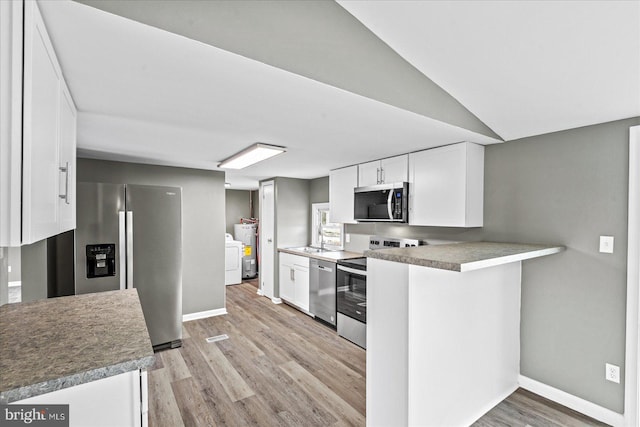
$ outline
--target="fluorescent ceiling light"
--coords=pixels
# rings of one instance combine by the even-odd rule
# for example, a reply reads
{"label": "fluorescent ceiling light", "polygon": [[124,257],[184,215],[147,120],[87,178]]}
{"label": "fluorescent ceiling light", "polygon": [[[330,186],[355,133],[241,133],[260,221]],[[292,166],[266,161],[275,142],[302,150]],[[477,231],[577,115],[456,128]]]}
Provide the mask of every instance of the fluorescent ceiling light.
{"label": "fluorescent ceiling light", "polygon": [[217,167],[228,169],[242,169],[249,166],[282,153],[286,151],[284,147],[269,145],[260,143],[256,143],[229,158],[222,161]]}

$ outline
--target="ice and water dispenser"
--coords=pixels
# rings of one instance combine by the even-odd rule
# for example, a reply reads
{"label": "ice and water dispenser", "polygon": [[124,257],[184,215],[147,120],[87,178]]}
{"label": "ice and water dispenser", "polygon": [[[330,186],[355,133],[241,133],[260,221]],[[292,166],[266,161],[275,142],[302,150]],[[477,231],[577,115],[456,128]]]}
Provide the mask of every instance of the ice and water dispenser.
{"label": "ice and water dispenser", "polygon": [[115,244],[94,244],[90,245],[86,245],[86,270],[87,278],[95,278],[116,275],[116,263]]}

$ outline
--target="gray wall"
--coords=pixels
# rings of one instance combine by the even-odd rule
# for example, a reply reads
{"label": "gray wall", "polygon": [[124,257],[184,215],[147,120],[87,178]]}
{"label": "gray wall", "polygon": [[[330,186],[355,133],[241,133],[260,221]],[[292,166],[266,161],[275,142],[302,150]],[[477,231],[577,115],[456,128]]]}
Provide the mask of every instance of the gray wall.
{"label": "gray wall", "polygon": [[274,235],[276,252],[274,256],[274,276],[273,280],[274,286],[274,295],[279,298],[279,260],[277,248],[301,246],[307,245],[309,241],[309,226],[310,214],[309,191],[309,180],[278,177],[273,179],[275,195],[275,222]]}
{"label": "gray wall", "polygon": [[21,290],[21,302],[27,302],[48,298],[48,261],[47,240],[45,239],[29,245],[25,245],[21,247],[21,261],[22,265]]}
{"label": "gray wall", "polygon": [[[484,227],[476,229],[418,227],[384,224],[346,225],[346,232],[353,235],[346,249],[361,250],[368,244],[367,235],[375,234],[461,241],[479,240],[563,244],[568,251],[556,255],[523,262],[522,279],[521,374],[620,413],[623,413],[624,381],[617,385],[604,379],[604,363],[619,365],[624,379],[625,338],[628,162],[629,127],[640,124],[640,117],[538,136],[485,147],[485,186]],[[602,254],[598,251],[599,235],[613,235],[615,239],[614,254]]]}
{"label": "gray wall", "polygon": [[240,223],[240,218],[249,218],[252,216],[251,211],[251,191],[243,190],[226,190],[225,193],[226,201],[225,205],[226,225],[226,233],[234,234],[234,229],[233,225]]}
{"label": "gray wall", "polygon": [[259,190],[253,190],[252,192],[251,190],[252,200],[252,212],[251,214],[253,218],[258,218],[259,216],[259,205],[260,203]]}
{"label": "gray wall", "polygon": [[10,282],[17,281],[21,280],[21,247],[12,247],[8,249],[8,264],[11,268],[11,272],[9,272],[8,279]]}
{"label": "gray wall", "polygon": [[[492,240],[543,243],[559,243],[568,247],[565,253],[522,263],[521,374],[618,412],[623,412],[624,380],[619,385],[604,380],[604,367],[606,362],[620,366],[624,378],[625,332],[629,126],[640,124],[640,118],[581,128],[515,141],[487,148],[485,170],[485,235]],[[598,248],[600,235],[615,236],[615,254],[600,254]]]}
{"label": "gray wall", "polygon": [[309,243],[308,239],[310,214],[309,191],[309,180],[277,177],[275,181],[276,226],[276,243],[278,248],[305,245]]}
{"label": "gray wall", "polygon": [[224,173],[220,172],[183,168],[83,159],[78,159],[77,181],[102,182],[176,186],[182,187],[183,191],[183,314],[219,309],[225,307],[224,262],[225,198]]}
{"label": "gray wall", "polygon": [[318,203],[329,202],[329,177],[328,176],[324,177],[309,180],[309,195],[310,203]]}

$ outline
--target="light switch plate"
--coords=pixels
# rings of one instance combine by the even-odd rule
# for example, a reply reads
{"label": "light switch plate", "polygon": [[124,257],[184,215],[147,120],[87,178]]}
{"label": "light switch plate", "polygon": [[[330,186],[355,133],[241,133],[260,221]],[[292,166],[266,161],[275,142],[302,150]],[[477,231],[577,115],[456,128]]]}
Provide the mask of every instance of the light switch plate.
{"label": "light switch plate", "polygon": [[612,236],[600,236],[600,242],[599,251],[602,253],[613,253],[614,247],[614,237]]}

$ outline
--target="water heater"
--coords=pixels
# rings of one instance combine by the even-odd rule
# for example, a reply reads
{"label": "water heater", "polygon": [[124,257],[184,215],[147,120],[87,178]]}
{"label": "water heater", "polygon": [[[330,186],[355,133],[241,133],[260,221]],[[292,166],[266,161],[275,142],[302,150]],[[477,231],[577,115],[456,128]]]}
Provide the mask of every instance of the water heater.
{"label": "water heater", "polygon": [[242,265],[242,278],[253,278],[257,277],[257,248],[256,244],[257,236],[257,224],[234,224],[234,236],[235,240],[240,241],[244,244],[243,260]]}

